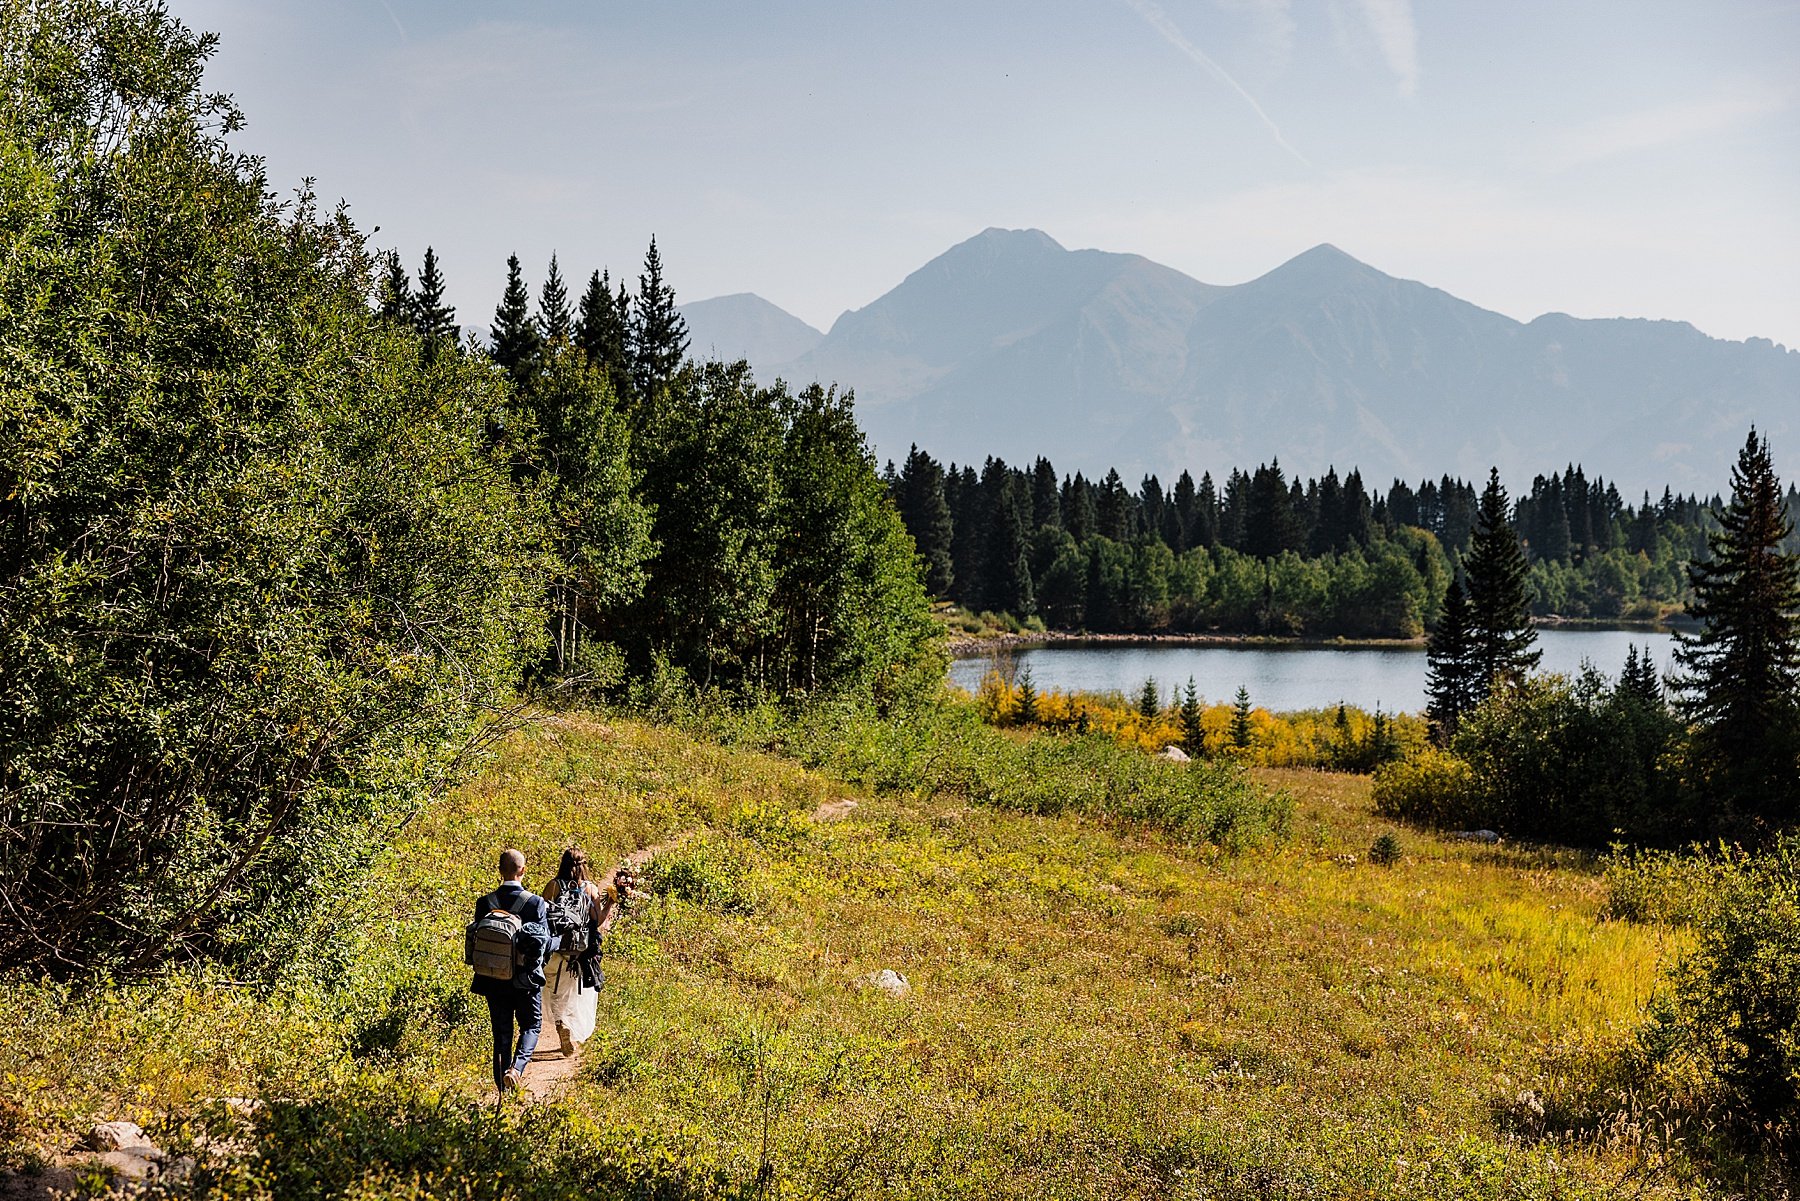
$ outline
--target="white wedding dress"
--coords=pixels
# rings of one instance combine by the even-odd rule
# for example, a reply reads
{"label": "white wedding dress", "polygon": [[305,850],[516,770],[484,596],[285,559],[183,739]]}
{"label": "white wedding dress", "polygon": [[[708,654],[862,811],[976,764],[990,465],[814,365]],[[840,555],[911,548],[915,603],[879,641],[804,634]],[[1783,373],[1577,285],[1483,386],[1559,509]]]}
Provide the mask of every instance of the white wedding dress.
{"label": "white wedding dress", "polygon": [[[544,1007],[543,1019],[548,1032],[560,1027],[566,1030],[573,1043],[579,1044],[591,1037],[597,1022],[598,989],[582,987],[579,972],[574,959],[558,950],[552,954],[545,968]],[[590,893],[590,898],[597,907],[599,900]]]}
{"label": "white wedding dress", "polygon": [[579,973],[570,957],[559,951],[553,954],[546,970],[544,1020],[553,1030],[558,1026],[567,1030],[570,1038],[578,1044],[590,1038],[596,1026],[598,990],[581,987]]}

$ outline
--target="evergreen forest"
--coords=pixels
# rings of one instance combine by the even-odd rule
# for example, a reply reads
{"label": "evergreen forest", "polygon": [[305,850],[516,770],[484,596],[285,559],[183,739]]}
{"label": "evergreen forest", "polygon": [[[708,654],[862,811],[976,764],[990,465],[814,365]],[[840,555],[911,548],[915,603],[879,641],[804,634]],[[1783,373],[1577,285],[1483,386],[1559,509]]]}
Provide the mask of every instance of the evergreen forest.
{"label": "evergreen forest", "polygon": [[[1315,479],[1288,479],[1277,461],[1228,473],[1221,488],[1207,472],[1197,482],[1185,470],[1170,488],[1152,474],[1131,489],[1114,469],[1096,482],[1079,473],[1061,475],[1042,457],[1026,470],[990,457],[981,468],[942,464],[916,446],[898,468],[890,461],[883,476],[926,565],[929,590],[968,609],[1041,620],[1051,628],[1111,633],[1212,632],[1412,639],[1436,625],[1477,523],[1478,488],[1452,476],[1371,490],[1356,469]],[[1537,479],[1507,515],[1523,540],[1529,564],[1529,601],[1532,614],[1578,619],[1656,620],[1681,611],[1691,597],[1685,566],[1703,555],[1723,500],[1664,492],[1630,505],[1613,486],[1573,466]],[[1784,498],[1789,512],[1800,512],[1800,497],[1791,487]]]}

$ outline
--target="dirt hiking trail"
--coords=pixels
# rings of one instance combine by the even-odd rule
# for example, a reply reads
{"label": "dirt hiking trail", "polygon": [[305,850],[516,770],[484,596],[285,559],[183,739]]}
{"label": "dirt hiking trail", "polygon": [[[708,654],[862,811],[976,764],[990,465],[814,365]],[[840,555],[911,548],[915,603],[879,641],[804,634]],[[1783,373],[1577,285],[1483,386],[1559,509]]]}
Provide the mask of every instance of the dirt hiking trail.
{"label": "dirt hiking trail", "polygon": [[[522,1089],[533,1101],[549,1099],[562,1091],[578,1072],[580,1064],[580,1046],[576,1046],[572,1054],[564,1055],[553,1027],[540,1033],[540,1042],[521,1084]],[[639,871],[652,859],[681,845],[689,835],[684,835],[629,853],[623,860],[635,871]],[[821,823],[842,820],[859,806],[859,800],[844,798],[822,803],[810,815],[812,821]],[[603,891],[613,887],[617,870],[614,866],[598,881]]]}

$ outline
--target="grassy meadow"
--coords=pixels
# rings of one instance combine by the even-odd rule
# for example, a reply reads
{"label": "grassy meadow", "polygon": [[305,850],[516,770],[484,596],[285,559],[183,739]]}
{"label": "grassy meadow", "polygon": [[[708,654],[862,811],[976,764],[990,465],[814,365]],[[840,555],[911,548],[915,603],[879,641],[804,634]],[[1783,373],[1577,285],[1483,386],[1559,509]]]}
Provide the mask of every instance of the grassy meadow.
{"label": "grassy meadow", "polygon": [[[222,979],[215,971],[96,991],[0,984],[0,1130],[15,1161],[51,1157],[95,1118],[133,1117],[180,1140],[172,1122],[220,1097],[403,1096],[417,1122],[603,1145],[636,1195],[955,1197],[1717,1197],[1637,1121],[1561,1136],[1557,1116],[1628,1039],[1679,932],[1601,918],[1605,884],[1592,865],[1568,853],[1447,842],[1375,818],[1365,777],[1258,768],[1254,782],[1293,798],[1288,837],[1235,854],[1090,813],[1028,814],[977,804],[956,793],[872,795],[779,757],[624,718],[564,713],[512,733],[480,776],[419,817],[336,914],[337,936],[272,989]],[[538,884],[571,839],[604,864],[633,849],[669,843],[651,871],[656,893],[611,940],[598,1030],[558,1100],[477,1117],[462,1101],[487,1098],[486,1023],[460,962],[460,929],[501,845],[520,844]],[[440,1147],[394,1155],[392,1116],[370,1132],[350,1121],[268,1122],[260,1146],[271,1176],[220,1195],[325,1195],[323,1161],[355,1155],[363,1196],[433,1196],[449,1178]],[[908,977],[912,994],[893,999],[867,982],[888,967]],[[1404,856],[1390,867],[1368,862],[1371,843],[1397,832]],[[848,797],[860,804],[839,820],[811,821],[819,805]],[[380,1141],[398,1168],[383,1168],[356,1139]]]}

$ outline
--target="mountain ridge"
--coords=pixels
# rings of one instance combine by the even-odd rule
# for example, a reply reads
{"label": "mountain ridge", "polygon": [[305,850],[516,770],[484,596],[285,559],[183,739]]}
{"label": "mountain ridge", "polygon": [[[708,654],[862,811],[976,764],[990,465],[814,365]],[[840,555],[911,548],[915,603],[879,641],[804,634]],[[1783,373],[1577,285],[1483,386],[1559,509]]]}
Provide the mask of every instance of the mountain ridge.
{"label": "mountain ridge", "polygon": [[1329,243],[1320,243],[1244,284],[1209,285],[1140,255],[1065,248],[1042,230],[988,229],[934,257],[866,306],[844,312],[816,342],[784,360],[742,352],[763,376],[854,389],[860,418],[879,457],[898,459],[915,443],[940,459],[978,463],[990,455],[1025,463],[1042,454],[1064,472],[1215,473],[1276,458],[1299,475],[1357,468],[1370,480],[1484,476],[1493,464],[1516,490],[1568,462],[1581,462],[1626,489],[1720,490],[1749,424],[1772,437],[1780,466],[1800,464],[1800,354],[1761,338],[1738,342],[1711,338],[1683,320],[1578,317],[1552,312],[1522,323],[1419,281],[1390,276]]}

